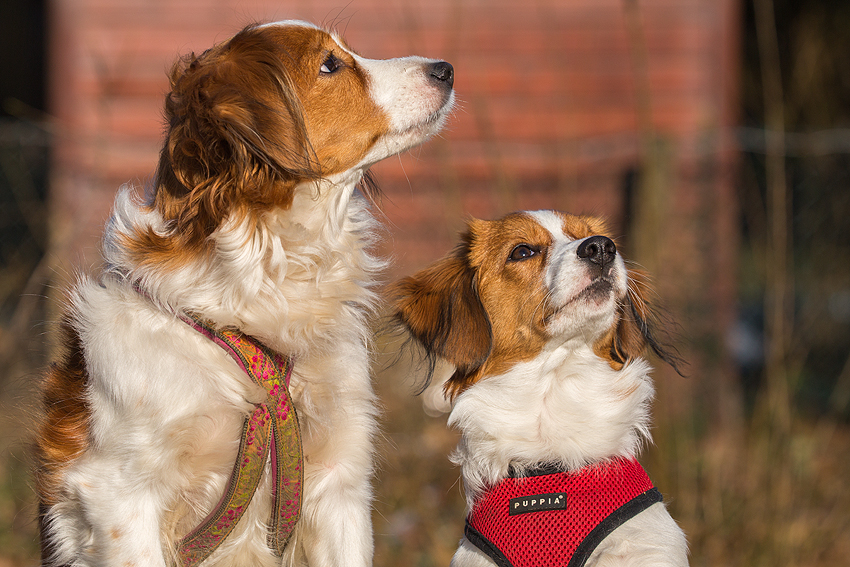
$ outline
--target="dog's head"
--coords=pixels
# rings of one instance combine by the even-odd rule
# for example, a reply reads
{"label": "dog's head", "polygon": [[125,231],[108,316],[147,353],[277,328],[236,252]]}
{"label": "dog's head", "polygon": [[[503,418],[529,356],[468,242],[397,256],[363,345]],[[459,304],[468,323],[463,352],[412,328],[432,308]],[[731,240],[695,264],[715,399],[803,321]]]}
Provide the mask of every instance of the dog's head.
{"label": "dog's head", "polygon": [[431,355],[445,359],[457,368],[444,388],[453,397],[486,376],[503,373],[517,363],[533,359],[548,346],[571,344],[588,347],[617,371],[650,348],[675,367],[678,361],[655,337],[653,326],[654,315],[646,298],[650,292],[645,274],[627,267],[602,219],[547,211],[513,213],[496,221],[472,220],[460,243],[452,253],[420,272],[397,283],[391,292],[394,296],[395,317]]}
{"label": "dog's head", "polygon": [[306,23],[289,21],[272,24],[249,26],[229,40],[198,55],[192,54],[177,61],[170,74],[171,90],[164,103],[167,132],[154,187],[153,205],[181,243],[198,248],[225,218],[261,213],[272,208],[291,206],[296,188],[305,181],[328,179],[352,171],[362,174],[371,164],[426,140],[440,129],[453,103],[453,69],[448,63],[415,57],[386,60],[368,60],[354,53],[339,36]]}

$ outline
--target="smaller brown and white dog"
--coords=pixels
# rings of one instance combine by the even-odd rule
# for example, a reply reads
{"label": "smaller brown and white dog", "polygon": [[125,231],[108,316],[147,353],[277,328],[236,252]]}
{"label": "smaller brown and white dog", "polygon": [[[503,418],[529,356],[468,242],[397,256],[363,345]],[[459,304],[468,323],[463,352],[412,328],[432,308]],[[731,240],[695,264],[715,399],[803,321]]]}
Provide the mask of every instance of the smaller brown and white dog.
{"label": "smaller brown and white dog", "polygon": [[443,386],[453,405],[448,423],[460,429],[463,438],[452,458],[461,468],[469,509],[465,534],[452,561],[453,567],[533,567],[597,565],[687,565],[687,541],[636,458],[642,444],[650,440],[650,406],[654,393],[649,364],[642,356],[647,346],[675,367],[678,361],[653,336],[645,276],[627,267],[602,219],[548,211],[514,213],[495,221],[472,220],[458,248],[438,262],[393,286],[395,316],[432,358],[446,359],[456,369]]}

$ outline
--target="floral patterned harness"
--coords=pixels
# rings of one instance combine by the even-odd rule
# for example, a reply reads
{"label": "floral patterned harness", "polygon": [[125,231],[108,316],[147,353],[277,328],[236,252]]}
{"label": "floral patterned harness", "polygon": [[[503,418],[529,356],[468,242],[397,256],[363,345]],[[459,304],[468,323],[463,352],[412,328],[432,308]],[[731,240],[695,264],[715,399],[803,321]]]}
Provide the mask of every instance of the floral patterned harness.
{"label": "floral patterned harness", "polygon": [[297,415],[288,390],[292,367],[292,360],[274,352],[247,335],[233,330],[215,330],[196,318],[182,317],[185,322],[220,346],[229,354],[254,382],[266,390],[267,396],[245,420],[236,461],[224,494],[219,502],[201,524],[182,539],[178,548],[178,556],[183,566],[192,567],[199,565],[217,549],[234,529],[249,505],[263,476],[267,463],[271,458],[271,471],[274,476],[272,513],[268,543],[274,553],[280,557],[300,515],[303,478],[303,455]]}

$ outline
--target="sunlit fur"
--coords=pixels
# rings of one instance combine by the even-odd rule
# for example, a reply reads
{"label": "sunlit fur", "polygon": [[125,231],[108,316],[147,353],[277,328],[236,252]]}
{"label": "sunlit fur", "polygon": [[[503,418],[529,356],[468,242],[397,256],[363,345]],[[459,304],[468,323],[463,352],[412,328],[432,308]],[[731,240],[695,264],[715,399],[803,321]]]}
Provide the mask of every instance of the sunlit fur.
{"label": "sunlit fur", "polygon": [[[372,448],[376,409],[369,376],[368,321],[376,307],[375,278],[383,263],[370,252],[377,228],[365,199],[354,190],[372,163],[426,140],[440,129],[454,101],[449,65],[417,57],[378,61],[359,57],[336,35],[299,21],[249,27],[199,56],[189,55],[175,64],[165,106],[166,136],[155,178],[143,196],[130,186],[120,190],[103,239],[104,269],[97,277],[82,276],[68,293],[68,313],[62,326],[65,353],[44,377],[44,413],[37,435],[36,487],[40,498],[43,553],[47,565],[159,567],[174,564],[177,542],[206,516],[222,495],[234,461],[244,417],[265,397],[221,348],[178,319],[178,314],[191,313],[218,327],[234,327],[295,360],[291,388],[301,427],[305,461],[302,517],[286,549],[284,564],[369,566],[372,558],[371,498]],[[272,489],[265,478],[236,530],[204,565],[261,567],[280,564],[266,543]]]}
{"label": "sunlit fur", "polygon": [[[650,407],[654,394],[649,365],[642,355],[647,346],[675,366],[677,361],[654,337],[646,276],[628,269],[611,240],[608,259],[600,266],[579,254],[591,236],[611,236],[603,220],[548,211],[514,213],[496,221],[472,220],[458,247],[444,259],[393,286],[395,317],[429,353],[455,366],[443,389],[452,402],[449,422],[463,434],[452,459],[460,466],[469,507],[484,490],[509,474],[511,468],[520,473],[543,463],[573,470],[618,457],[637,457],[642,445],[650,440]],[[687,565],[685,537],[660,502],[631,519],[604,539],[586,565]],[[492,567],[492,561],[464,538],[451,564],[455,567]]]}

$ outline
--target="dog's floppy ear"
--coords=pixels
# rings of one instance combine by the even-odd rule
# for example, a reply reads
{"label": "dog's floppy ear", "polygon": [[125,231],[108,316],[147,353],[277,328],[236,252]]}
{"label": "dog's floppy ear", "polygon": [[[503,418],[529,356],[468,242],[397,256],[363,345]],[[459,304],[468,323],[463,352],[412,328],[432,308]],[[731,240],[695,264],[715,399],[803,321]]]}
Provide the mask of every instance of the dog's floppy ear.
{"label": "dog's floppy ear", "polygon": [[475,271],[468,263],[469,247],[467,239],[452,253],[422,271],[395,284],[391,290],[394,301],[394,316],[424,348],[428,355],[442,358],[454,365],[456,370],[447,387],[454,390],[453,384],[470,376],[487,360],[492,348],[492,332],[489,319],[479,298],[475,283]]}
{"label": "dog's floppy ear", "polygon": [[249,26],[225,44],[213,48],[198,56],[190,55],[177,62],[170,73],[171,91],[166,98],[165,115],[168,130],[157,173],[155,205],[178,234],[197,244],[205,240],[228,215],[249,205],[252,209],[291,205],[295,185],[302,180],[318,179],[321,175],[308,139],[299,99],[284,62],[287,56],[276,43]]}
{"label": "dog's floppy ear", "polygon": [[660,359],[671,365],[676,372],[683,376],[681,367],[684,363],[675,350],[667,332],[662,324],[659,312],[649,301],[652,291],[647,274],[641,270],[628,269],[628,292],[619,307],[617,325],[596,345],[596,352],[601,356],[608,359],[612,367],[619,369],[628,362],[643,355],[647,348],[651,349]]}

